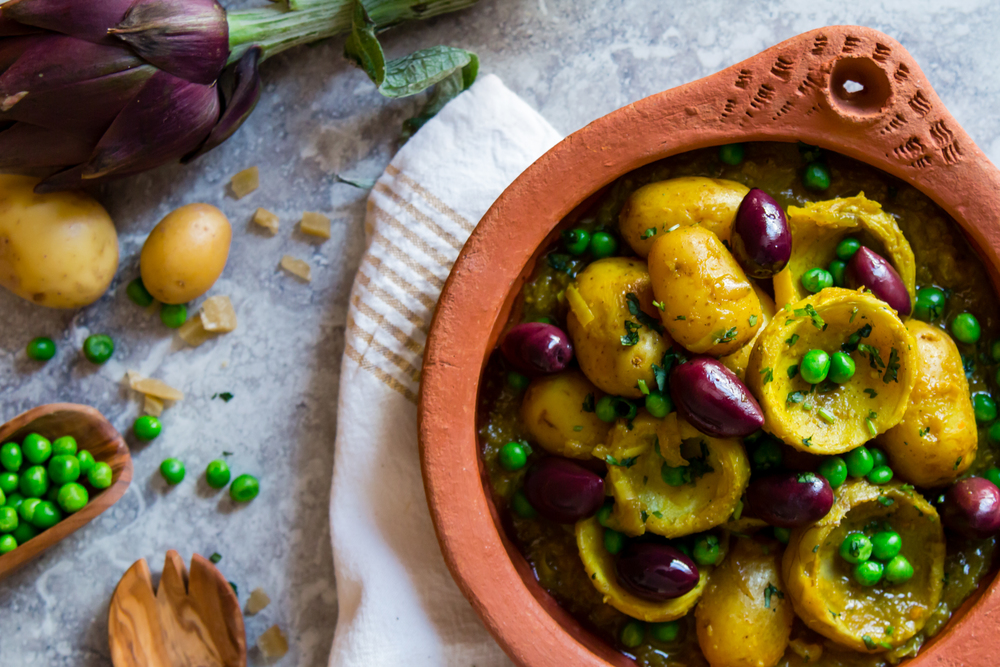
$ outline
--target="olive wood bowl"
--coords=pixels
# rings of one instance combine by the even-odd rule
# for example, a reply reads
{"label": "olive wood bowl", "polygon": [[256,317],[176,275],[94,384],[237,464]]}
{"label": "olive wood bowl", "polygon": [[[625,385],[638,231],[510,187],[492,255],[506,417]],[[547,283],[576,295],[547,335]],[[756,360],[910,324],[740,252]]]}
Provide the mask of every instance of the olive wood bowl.
{"label": "olive wood bowl", "polygon": [[[654,161],[691,150],[737,142],[805,142],[852,157],[898,177],[924,192],[958,222],[987,268],[995,288],[1000,282],[1000,173],[950,115],[911,56],[896,40],[869,28],[838,25],[807,32],[707,78],[648,97],[605,116],[566,138],[532,165],[495,202],[466,243],[443,290],[427,341],[419,408],[419,433],[425,490],[440,546],[452,575],[497,642],[518,665],[533,667],[635,665],[632,661],[586,629],[542,589],[522,555],[503,530],[481,457],[477,434],[477,398],[482,371],[501,334],[517,296],[543,251],[557,236],[560,223],[583,202],[623,174]],[[926,644],[909,666],[987,667],[996,661],[988,645],[1000,648],[1000,594],[997,577],[982,584],[938,636]]]}
{"label": "olive wood bowl", "polygon": [[11,441],[21,442],[28,433],[38,433],[51,440],[66,435],[74,436],[80,450],[89,450],[97,462],[106,462],[112,467],[112,485],[91,498],[86,506],[12,551],[0,557],[0,581],[33,558],[97,517],[121,498],[131,482],[133,471],[131,456],[123,438],[100,412],[88,406],[65,403],[57,403],[40,406],[25,412],[0,426],[0,443]]}

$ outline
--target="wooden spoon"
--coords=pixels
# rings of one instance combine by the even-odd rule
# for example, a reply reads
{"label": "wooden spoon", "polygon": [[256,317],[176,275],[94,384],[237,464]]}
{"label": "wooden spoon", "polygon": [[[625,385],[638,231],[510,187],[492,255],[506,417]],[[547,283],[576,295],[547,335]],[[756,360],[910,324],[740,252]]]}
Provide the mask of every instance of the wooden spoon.
{"label": "wooden spoon", "polygon": [[155,594],[147,561],[141,558],[125,574],[116,588],[109,610],[109,639],[114,667],[245,667],[247,663],[244,623],[237,596],[224,576],[209,561],[197,554],[193,555],[189,577],[182,560],[176,551],[167,551],[162,577]]}
{"label": "wooden spoon", "polygon": [[112,485],[93,496],[84,508],[6,554],[0,557],[0,580],[99,515],[120,499],[131,482],[133,466],[127,445],[122,437],[101,413],[88,406],[62,403],[44,405],[28,411],[0,426],[0,444],[12,441],[20,442],[30,433],[38,433],[51,440],[70,434],[76,439],[79,450],[89,450],[96,460],[108,463],[113,470]]}

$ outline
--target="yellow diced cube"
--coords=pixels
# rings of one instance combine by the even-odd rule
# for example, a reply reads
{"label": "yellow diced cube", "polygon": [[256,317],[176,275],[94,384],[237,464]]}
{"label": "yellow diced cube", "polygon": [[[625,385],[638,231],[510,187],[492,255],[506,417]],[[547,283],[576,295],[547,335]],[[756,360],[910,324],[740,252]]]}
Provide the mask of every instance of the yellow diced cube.
{"label": "yellow diced cube", "polygon": [[256,190],[259,186],[259,168],[255,166],[241,171],[232,177],[230,184],[233,192],[236,198],[240,199]]}
{"label": "yellow diced cube", "polygon": [[304,212],[300,224],[300,228],[302,232],[309,235],[326,239],[331,238],[331,222],[329,218],[317,212]]}
{"label": "yellow diced cube", "polygon": [[160,417],[164,409],[164,405],[163,401],[155,397],[148,395],[144,395],[144,403],[143,410],[144,414],[150,415],[156,417]]}
{"label": "yellow diced cube", "polygon": [[201,317],[194,317],[189,319],[177,330],[180,338],[188,345],[192,347],[197,347],[209,340],[218,334],[206,330]]}
{"label": "yellow diced cube", "polygon": [[131,383],[132,388],[141,393],[165,400],[182,400],[184,396],[183,392],[174,388],[159,380],[151,378],[143,378]]}
{"label": "yellow diced cube", "polygon": [[206,332],[227,333],[237,329],[237,317],[230,300],[228,296],[219,295],[210,297],[203,303],[200,315],[200,319]]}
{"label": "yellow diced cube", "polygon": [[254,615],[258,613],[268,606],[271,601],[269,597],[262,588],[256,588],[251,593],[247,603],[246,610],[249,615]]}
{"label": "yellow diced cube", "polygon": [[311,267],[305,261],[292,257],[288,255],[284,255],[281,260],[280,264],[281,268],[307,282],[311,281]]}
{"label": "yellow diced cube", "polygon": [[258,208],[253,217],[253,222],[266,229],[272,234],[277,234],[279,227],[279,219],[277,215],[263,208]]}
{"label": "yellow diced cube", "polygon": [[274,625],[258,637],[257,645],[263,656],[268,659],[275,659],[284,656],[288,651],[288,644],[286,638],[278,626]]}

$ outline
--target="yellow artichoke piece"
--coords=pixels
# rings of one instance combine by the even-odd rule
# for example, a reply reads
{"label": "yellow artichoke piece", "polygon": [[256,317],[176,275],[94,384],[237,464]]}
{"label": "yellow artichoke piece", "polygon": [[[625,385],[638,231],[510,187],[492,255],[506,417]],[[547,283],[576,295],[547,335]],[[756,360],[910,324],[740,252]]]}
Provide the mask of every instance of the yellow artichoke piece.
{"label": "yellow artichoke piece", "polygon": [[737,506],[749,480],[750,468],[740,440],[713,438],[700,433],[673,413],[662,419],[655,419],[643,410],[633,421],[631,430],[621,419],[611,432],[608,446],[594,448],[594,454],[610,464],[606,482],[616,500],[610,522],[615,529],[633,537],[648,531],[670,538],[706,531],[727,521]]}
{"label": "yellow artichoke piece", "polygon": [[620,586],[617,581],[614,557],[604,548],[603,535],[604,529],[594,517],[577,522],[575,526],[575,534],[580,557],[594,587],[604,596],[603,601],[627,615],[646,622],[663,622],[675,620],[684,616],[698,601],[705,589],[712,568],[699,566],[700,578],[695,588],[680,597],[665,601],[649,601],[633,595]]}
{"label": "yellow artichoke piece", "polygon": [[531,382],[523,397],[519,414],[532,440],[553,455],[579,459],[589,459],[595,446],[603,443],[610,429],[610,425],[600,420],[592,410],[588,412],[583,407],[589,394],[594,402],[604,395],[579,371],[573,370],[537,378]]}
{"label": "yellow artichoke piece", "polygon": [[900,276],[910,296],[911,303],[915,303],[915,261],[912,249],[893,218],[883,211],[879,203],[864,197],[864,192],[857,196],[811,203],[804,207],[788,207],[787,217],[793,240],[792,254],[786,267],[773,278],[776,305],[780,306],[806,298],[810,293],[800,284],[801,275],[813,268],[826,268],[836,257],[835,250],[839,241],[848,236],[853,236],[889,261]]}
{"label": "yellow artichoke piece", "polygon": [[[751,355],[746,374],[746,382],[761,406],[765,416],[765,429],[794,448],[813,454],[839,454],[856,448],[899,423],[906,409],[919,365],[915,340],[893,310],[869,293],[838,288],[828,288],[780,311],[761,335]],[[812,386],[796,372],[801,359],[809,350],[820,349],[831,355],[850,343],[855,335],[855,349],[851,354],[856,366],[854,377],[842,384],[827,382]]]}
{"label": "yellow artichoke piece", "polygon": [[752,282],[753,288],[760,302],[762,313],[762,323],[755,336],[735,352],[719,359],[723,364],[737,375],[741,380],[745,380],[745,372],[753,348],[764,329],[775,316],[775,305],[771,297],[756,284]]}
{"label": "yellow artichoke piece", "polygon": [[697,224],[714,233],[721,240],[729,240],[736,213],[749,188],[734,181],[701,177],[681,177],[647,184],[635,191],[626,202],[621,211],[619,222],[619,231],[622,237],[639,257],[646,258],[654,241],[675,226],[689,226]]}
{"label": "yellow artichoke piece", "polygon": [[[793,530],[782,561],[782,571],[789,598],[798,616],[813,630],[839,644],[857,651],[872,653],[892,650],[904,644],[922,629],[941,599],[945,549],[944,533],[936,509],[911,487],[894,483],[877,487],[860,479],[850,481],[838,489],[836,500],[830,512],[821,521]],[[849,533],[863,531],[871,525],[881,527],[885,521],[902,537],[902,553],[914,567],[914,577],[903,584],[888,585],[884,581],[866,588],[855,582],[851,574],[852,566],[839,555],[839,547]]]}
{"label": "yellow artichoke piece", "polygon": [[881,436],[878,441],[889,457],[894,471],[904,480],[921,487],[941,486],[960,476],[975,461],[978,439],[974,411],[961,356],[954,341],[940,328],[912,318],[906,325],[916,341],[918,367],[915,384],[901,422]]}

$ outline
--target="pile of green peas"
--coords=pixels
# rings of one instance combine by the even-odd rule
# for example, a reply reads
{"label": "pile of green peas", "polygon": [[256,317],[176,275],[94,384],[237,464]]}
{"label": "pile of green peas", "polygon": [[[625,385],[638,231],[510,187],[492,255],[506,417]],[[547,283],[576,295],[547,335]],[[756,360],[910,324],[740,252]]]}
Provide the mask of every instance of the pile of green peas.
{"label": "pile of green peas", "polygon": [[589,252],[594,259],[600,259],[610,257],[616,254],[618,249],[618,241],[613,234],[602,229],[592,232],[580,227],[564,231],[562,237],[566,251],[571,255],[580,256]]}
{"label": "pile of green peas", "polygon": [[833,490],[844,484],[849,476],[855,478],[866,478],[868,482],[877,485],[884,485],[891,481],[894,475],[892,470],[888,464],[888,457],[882,450],[876,447],[860,446],[841,456],[833,456],[825,457],[818,467],[817,472],[827,480]]}
{"label": "pile of green peas", "polygon": [[856,364],[849,354],[839,351],[831,355],[821,349],[814,349],[807,352],[803,357],[799,365],[799,375],[807,382],[811,384],[818,384],[828,379],[832,382],[839,384],[847,382],[854,376],[856,369]]}
{"label": "pile of green peas", "polygon": [[[160,317],[162,323],[169,328],[175,329],[180,327],[188,320],[187,304],[161,304]],[[144,308],[153,304],[155,300],[144,284],[141,278],[137,278],[130,282],[126,289],[126,293],[129,299],[137,305]]]}
{"label": "pile of green peas", "polygon": [[[822,152],[819,148],[800,143],[800,152],[807,163],[802,173],[802,183],[804,188],[812,192],[821,192],[827,190],[831,183],[831,174],[829,168],[823,160]],[[743,162],[745,155],[745,148],[743,144],[737,143],[720,146],[718,153],[719,160],[726,165],[737,166]]]}
{"label": "pile of green peas", "polygon": [[8,442],[0,446],[0,546],[0,556],[11,551],[62,520],[65,514],[72,514],[84,508],[91,497],[83,480],[96,492],[110,487],[113,480],[113,473],[109,463],[96,461],[88,450],[79,450],[76,440],[71,436],[64,436],[51,441],[37,433],[31,433],[20,443]]}
{"label": "pile of green peas", "polygon": [[876,585],[884,577],[889,584],[901,584],[911,579],[914,574],[914,568],[907,558],[901,554],[902,540],[900,535],[886,526],[884,530],[876,533],[870,538],[861,532],[852,532],[845,537],[839,549],[840,556],[848,563],[854,565],[852,575],[860,585],[867,587]]}
{"label": "pile of green peas", "polygon": [[[82,349],[84,356],[91,362],[98,365],[102,364],[110,359],[114,351],[114,343],[110,336],[103,334],[94,334],[86,338]],[[26,354],[32,360],[45,362],[52,359],[56,353],[56,346],[54,341],[47,337],[36,337],[30,341],[26,347]]]}
{"label": "pile of green peas", "polygon": [[861,247],[861,243],[853,237],[841,239],[836,248],[836,259],[832,260],[826,269],[818,267],[810,269],[801,276],[800,281],[803,287],[809,292],[814,294],[819,292],[823,289],[831,286],[844,287],[847,263]]}
{"label": "pile of green peas", "polygon": [[679,621],[673,621],[654,623],[646,623],[636,620],[632,620],[625,624],[619,634],[620,641],[626,648],[635,648],[641,645],[646,639],[647,632],[654,641],[662,643],[671,643],[676,641],[680,634],[681,627]]}

